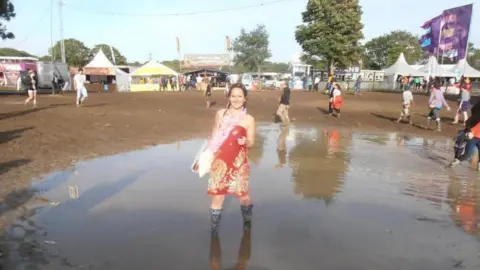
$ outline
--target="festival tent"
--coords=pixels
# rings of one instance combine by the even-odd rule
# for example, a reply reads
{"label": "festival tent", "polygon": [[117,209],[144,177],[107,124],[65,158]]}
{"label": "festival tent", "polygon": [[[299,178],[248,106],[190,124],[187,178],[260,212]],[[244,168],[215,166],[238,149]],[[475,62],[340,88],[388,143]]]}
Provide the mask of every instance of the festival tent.
{"label": "festival tent", "polygon": [[131,75],[126,72],[116,67],[115,69],[116,73],[116,79],[117,91],[122,91],[120,92],[129,91],[130,89],[130,85]]}
{"label": "festival tent", "polygon": [[424,72],[416,69],[410,66],[407,62],[403,53],[401,53],[399,57],[395,63],[391,66],[383,70],[386,77],[387,76],[393,76],[394,79],[396,79],[397,75],[410,76],[424,76],[427,74]]}
{"label": "festival tent", "polygon": [[470,65],[466,59],[463,59],[459,61],[458,62],[454,67],[450,69],[455,75],[457,77],[463,76],[471,78],[480,78],[480,71],[479,71],[472,67]]}
{"label": "festival tent", "polygon": [[86,75],[103,76],[115,76],[116,74],[116,69],[114,65],[110,62],[101,49],[100,49],[94,57],[84,68],[84,72]]}
{"label": "festival tent", "polygon": [[160,91],[160,78],[163,76],[177,76],[177,89],[178,87],[178,73],[172,69],[154,60],[151,60],[141,67],[132,73],[132,82],[131,91]]}
{"label": "festival tent", "polygon": [[453,77],[455,76],[454,72],[448,69],[444,69],[437,61],[436,57],[434,56],[430,56],[428,62],[424,65],[418,69],[418,70],[423,72],[430,76],[437,77],[435,76],[442,77]]}
{"label": "festival tent", "polygon": [[114,65],[110,61],[106,56],[101,49],[100,49],[94,57],[84,68],[84,73],[88,76],[89,81],[93,83],[103,81],[111,84],[114,78],[116,82],[117,91],[126,91],[130,89],[130,75],[124,71]]}

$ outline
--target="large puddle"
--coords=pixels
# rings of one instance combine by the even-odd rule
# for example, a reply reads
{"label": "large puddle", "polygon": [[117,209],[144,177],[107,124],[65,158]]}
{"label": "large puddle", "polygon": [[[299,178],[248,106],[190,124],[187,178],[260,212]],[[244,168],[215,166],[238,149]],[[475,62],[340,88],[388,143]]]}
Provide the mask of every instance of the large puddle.
{"label": "large puddle", "polygon": [[48,200],[37,200],[24,208],[22,217],[10,228],[3,257],[7,262],[6,269],[210,269],[211,264],[221,269],[283,270],[300,269],[353,269],[358,270],[417,269],[428,270],[457,269],[480,269],[480,206],[480,190],[476,172],[464,165],[454,169],[444,169],[451,156],[452,141],[436,141],[390,133],[378,134],[344,132],[340,130],[293,127],[282,132],[276,124],[259,126],[256,147],[250,151],[251,171],[251,192],[255,205],[252,231],[244,235],[238,201],[234,198],[226,199],[219,240],[211,241],[209,231],[209,199],[206,194],[206,179],[200,179],[188,169],[202,140],[191,140],[79,163],[65,171],[52,174],[33,186],[39,192],[35,195]]}

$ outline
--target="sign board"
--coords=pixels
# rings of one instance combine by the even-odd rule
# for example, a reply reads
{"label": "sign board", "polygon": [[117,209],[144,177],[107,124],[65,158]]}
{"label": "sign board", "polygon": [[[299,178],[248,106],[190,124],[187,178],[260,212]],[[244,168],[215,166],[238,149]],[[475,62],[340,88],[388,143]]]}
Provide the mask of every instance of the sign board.
{"label": "sign board", "polygon": [[383,81],[384,79],[384,73],[382,72],[375,72],[375,75],[374,80],[377,81]]}
{"label": "sign board", "polygon": [[230,65],[230,54],[184,54],[183,67],[186,68],[198,68],[226,66]]}
{"label": "sign board", "polygon": [[102,75],[106,76],[111,75],[116,75],[116,73],[114,69],[112,68],[96,68],[91,67],[87,68],[85,66],[84,71],[86,75]]}
{"label": "sign board", "polygon": [[343,75],[347,74],[356,73],[360,72],[360,67],[349,67],[344,69],[342,68],[335,68],[334,73],[336,75]]}

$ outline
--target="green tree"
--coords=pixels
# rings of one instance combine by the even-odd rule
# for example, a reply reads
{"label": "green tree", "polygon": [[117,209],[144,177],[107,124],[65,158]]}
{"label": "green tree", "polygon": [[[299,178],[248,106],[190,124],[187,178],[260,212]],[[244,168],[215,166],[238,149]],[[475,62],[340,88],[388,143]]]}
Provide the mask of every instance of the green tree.
{"label": "green tree", "polygon": [[[9,21],[16,16],[15,9],[13,4],[11,0],[1,0],[0,3],[0,21],[4,21],[8,22]],[[7,39],[11,39],[15,38],[14,34],[10,32],[8,32],[6,26],[2,23],[0,23],[0,36],[3,40]]]}
{"label": "green tree", "polygon": [[480,68],[480,49],[475,48],[473,43],[469,43],[469,49],[467,59],[470,65],[476,69],[479,70]]}
{"label": "green tree", "polygon": [[306,11],[302,13],[302,18],[303,24],[298,26],[295,34],[295,38],[302,48],[307,57],[311,59],[325,59],[331,73],[335,66],[346,67],[357,63],[361,58],[362,52],[362,48],[359,42],[363,37],[361,19],[362,12],[358,0],[308,0]]}
{"label": "green tree", "polygon": [[363,64],[365,68],[376,69],[380,69],[385,68],[395,63],[401,53],[404,53],[407,63],[414,64],[426,58],[422,50],[418,41],[418,37],[406,31],[400,30],[396,30],[368,41],[364,47],[365,49],[363,59]]}
{"label": "green tree", "polygon": [[[66,61],[69,66],[73,66],[78,67],[84,66],[87,62],[89,58],[89,54],[90,50],[84,43],[78,40],[74,39],[64,39],[65,47],[65,51]],[[59,41],[53,46],[54,55],[54,59],[58,62],[61,58],[60,41]],[[48,49],[51,55],[52,48]]]}
{"label": "green tree", "polygon": [[315,68],[319,70],[325,70],[328,66],[328,62],[324,59],[319,58],[317,57],[309,56],[304,54],[304,55],[301,56],[301,59],[303,63],[310,65]]}
{"label": "green tree", "polygon": [[29,57],[37,57],[35,56],[30,54],[24,51],[19,50],[11,48],[0,48],[0,56],[12,56]]}
{"label": "green tree", "polygon": [[234,60],[235,64],[240,64],[245,67],[249,70],[254,70],[260,72],[261,65],[265,62],[265,60],[271,57],[271,54],[268,47],[269,45],[269,36],[267,31],[264,25],[257,25],[256,28],[249,32],[242,28],[241,31],[240,36],[235,39],[232,44],[232,49],[235,53]]}
{"label": "green tree", "polygon": [[265,61],[261,66],[261,68],[260,69],[265,72],[266,72],[287,73],[289,70],[289,64],[287,63],[275,62]]}
{"label": "green tree", "polygon": [[170,61],[163,61],[162,64],[178,72],[180,67],[180,62],[177,60],[172,60]]}
{"label": "green tree", "polygon": [[[111,52],[110,45],[104,44],[97,44],[90,50],[89,55],[89,60],[93,59],[93,58],[98,52],[101,49],[107,58],[113,63],[113,60]],[[121,54],[117,48],[113,47],[113,52],[115,57],[115,61],[116,65],[126,65],[127,61],[126,57]]]}

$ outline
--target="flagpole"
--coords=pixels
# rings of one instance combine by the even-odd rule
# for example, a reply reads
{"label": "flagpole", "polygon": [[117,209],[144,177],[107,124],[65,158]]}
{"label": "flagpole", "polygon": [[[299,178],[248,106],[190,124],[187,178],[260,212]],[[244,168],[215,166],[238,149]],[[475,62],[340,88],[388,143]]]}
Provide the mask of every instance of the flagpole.
{"label": "flagpole", "polygon": [[472,3],[472,12],[470,20],[469,31],[468,35],[466,48],[465,55],[465,60],[463,70],[463,77],[465,77],[465,72],[468,60],[468,54],[470,47],[469,45],[470,37],[471,30],[473,17],[474,7],[474,3]]}
{"label": "flagpole", "polygon": [[[177,35],[177,48],[179,64],[179,72],[181,75],[182,71],[181,58],[180,41]],[[180,88],[179,80],[179,76],[177,73],[177,90],[180,91],[181,91]]]}

